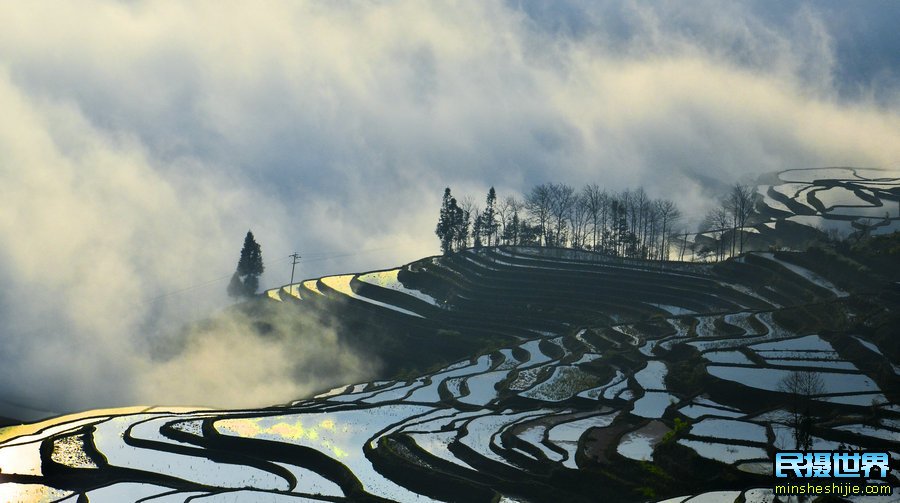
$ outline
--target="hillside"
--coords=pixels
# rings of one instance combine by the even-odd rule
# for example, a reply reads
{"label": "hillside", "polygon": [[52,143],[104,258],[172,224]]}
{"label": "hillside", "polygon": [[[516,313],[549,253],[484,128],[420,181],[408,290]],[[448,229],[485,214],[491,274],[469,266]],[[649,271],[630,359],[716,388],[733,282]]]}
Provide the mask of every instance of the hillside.
{"label": "hillside", "polygon": [[520,247],[485,248],[423,259],[396,269],[307,280],[268,291],[261,300],[241,308],[258,317],[261,331],[272,312],[329,313],[347,321],[339,333],[344,342],[367,348],[383,362],[384,380],[345,384],[287,404],[260,409],[227,411],[159,409],[87,413],[0,431],[0,494],[9,500],[88,501],[291,501],[646,501],[716,491],[715,501],[771,501],[771,451],[794,446],[790,396],[779,387],[783,378],[798,370],[815,371],[825,386],[809,399],[815,420],[809,436],[813,449],[836,449],[839,445],[900,451],[900,345],[896,337],[900,299],[894,271],[881,269],[900,239],[896,234],[844,249],[818,248],[805,252],[753,252],[716,264],[627,260],[572,250]]}
{"label": "hillside", "polygon": [[[793,169],[763,175],[755,183],[755,200],[752,214],[741,232],[745,250],[766,250],[771,247],[801,250],[825,238],[855,241],[864,236],[887,235],[900,230],[900,171],[841,167]],[[727,229],[722,232],[711,231],[685,235],[680,252],[687,260],[715,249],[716,239],[730,239],[731,231]]]}

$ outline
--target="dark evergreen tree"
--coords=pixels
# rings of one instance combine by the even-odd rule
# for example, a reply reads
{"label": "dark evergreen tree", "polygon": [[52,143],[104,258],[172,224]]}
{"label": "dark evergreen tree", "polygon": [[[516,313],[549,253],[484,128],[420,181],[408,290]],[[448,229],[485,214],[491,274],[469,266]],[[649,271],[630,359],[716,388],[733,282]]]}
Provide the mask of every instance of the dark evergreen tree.
{"label": "dark evergreen tree", "polygon": [[472,233],[473,237],[473,244],[474,248],[482,248],[482,237],[484,233],[483,229],[484,225],[483,224],[484,220],[483,215],[479,215],[474,218]]}
{"label": "dark evergreen tree", "polygon": [[251,231],[246,234],[237,269],[237,272],[242,276],[252,275],[257,277],[264,272],[264,266],[263,264],[260,245],[256,242]]}
{"label": "dark evergreen tree", "polygon": [[480,232],[483,238],[482,240],[488,247],[499,243],[497,237],[499,226],[496,214],[496,190],[491,186],[487,195],[486,202],[486,206],[481,216],[480,228]]}
{"label": "dark evergreen tree", "polygon": [[261,253],[261,247],[255,240],[251,231],[247,232],[236,271],[230,282],[227,290],[229,295],[233,297],[249,297],[255,295],[259,285],[259,277],[264,271],[264,266]]}
{"label": "dark evergreen tree", "polygon": [[469,246],[469,239],[471,234],[472,220],[471,212],[461,208],[459,209],[460,219],[460,226],[458,230],[458,238],[460,243],[459,250],[463,250]]}
{"label": "dark evergreen tree", "polygon": [[227,292],[230,297],[236,298],[243,297],[245,293],[244,284],[241,279],[237,271],[235,271],[231,278],[227,288]]}
{"label": "dark evergreen tree", "polygon": [[524,219],[520,221],[520,228],[518,232],[518,240],[520,245],[529,246],[540,246],[542,234],[540,224],[534,225],[529,224],[527,220]]}
{"label": "dark evergreen tree", "polygon": [[247,297],[251,297],[256,294],[259,287],[259,280],[258,276],[253,275],[249,275],[244,278],[244,282],[243,282],[245,294]]}
{"label": "dark evergreen tree", "polygon": [[519,245],[519,236],[520,226],[517,211],[514,210],[512,216],[505,225],[502,238],[505,243],[513,245]]}
{"label": "dark evergreen tree", "polygon": [[454,224],[453,220],[454,216],[453,206],[451,204],[455,205],[455,199],[452,199],[450,187],[447,187],[444,192],[439,219],[435,232],[439,239],[441,250],[444,255],[448,255],[453,252],[454,232]]}
{"label": "dark evergreen tree", "polygon": [[470,216],[463,208],[459,206],[455,198],[451,198],[450,205],[450,210],[453,233],[453,238],[457,251],[463,250],[467,245],[469,236]]}

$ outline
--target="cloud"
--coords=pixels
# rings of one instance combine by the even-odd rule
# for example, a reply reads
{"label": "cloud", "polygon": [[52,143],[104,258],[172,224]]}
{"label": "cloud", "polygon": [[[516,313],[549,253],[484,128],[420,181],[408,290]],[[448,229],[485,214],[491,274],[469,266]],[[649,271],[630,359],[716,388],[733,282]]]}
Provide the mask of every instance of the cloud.
{"label": "cloud", "polygon": [[291,306],[272,306],[260,313],[251,313],[244,310],[232,310],[216,315],[210,320],[194,324],[179,335],[150,343],[152,358],[142,362],[143,367],[135,384],[137,395],[153,403],[171,403],[191,405],[243,407],[257,407],[283,403],[343,384],[366,381],[378,372],[378,362],[341,342],[334,328],[340,325],[340,319],[321,319],[322,314],[300,311]]}
{"label": "cloud", "polygon": [[[900,154],[900,113],[893,58],[872,50],[857,75],[847,70],[857,47],[845,36],[878,19],[877,8],[741,3],[537,2],[289,2],[260,5],[247,2],[92,2],[75,5],[36,1],[25,7],[0,6],[0,241],[1,390],[49,407],[75,408],[191,396],[159,375],[149,379],[142,344],[224,303],[224,281],[195,288],[232,272],[244,232],[252,227],[268,262],[263,284],[274,286],[288,280],[287,255],[298,249],[306,258],[297,274],[305,277],[386,267],[438,252],[432,229],[444,185],[480,200],[491,184],[503,197],[542,182],[597,183],[616,190],[643,184],[650,194],[680,200],[692,219],[703,213],[715,185],[779,169],[841,164],[896,167]],[[204,376],[237,363],[207,338],[200,338],[164,369],[184,372],[190,361],[204,361]],[[284,380],[268,376],[258,382],[278,382],[271,396],[298,391]],[[881,30],[886,54],[898,41],[891,31]],[[281,361],[262,347],[258,359]]]}

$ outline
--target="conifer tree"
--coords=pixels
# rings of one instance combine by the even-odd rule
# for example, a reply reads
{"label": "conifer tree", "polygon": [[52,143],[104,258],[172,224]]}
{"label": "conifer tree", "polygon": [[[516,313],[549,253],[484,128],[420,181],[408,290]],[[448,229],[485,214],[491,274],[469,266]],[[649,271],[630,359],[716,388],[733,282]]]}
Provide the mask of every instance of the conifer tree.
{"label": "conifer tree", "polygon": [[484,235],[483,228],[483,215],[479,215],[474,218],[473,228],[472,230],[473,240],[473,244],[474,248],[481,248],[483,243],[482,240],[482,236]]}
{"label": "conifer tree", "polygon": [[258,276],[253,275],[249,275],[244,278],[244,282],[243,282],[245,294],[247,297],[251,297],[256,294],[259,287],[259,280]]}
{"label": "conifer tree", "polygon": [[480,228],[480,232],[484,239],[480,241],[488,246],[498,244],[497,236],[499,225],[497,221],[495,203],[496,205],[496,193],[494,187],[491,187],[487,195],[486,202],[486,206],[481,216]]}
{"label": "conifer tree", "polygon": [[261,247],[256,241],[251,231],[248,232],[245,238],[237,270],[239,274],[243,276],[251,275],[259,277],[264,271],[264,267],[261,254]]}
{"label": "conifer tree", "polygon": [[453,208],[450,203],[455,203],[455,199],[452,199],[451,190],[448,186],[444,192],[440,214],[438,223],[436,227],[435,233],[439,239],[441,250],[444,255],[448,255],[453,252],[454,230],[454,224],[453,219],[454,217]]}
{"label": "conifer tree", "polygon": [[517,245],[519,244],[519,235],[520,227],[518,213],[515,209],[511,217],[505,226],[502,238],[506,244]]}
{"label": "conifer tree", "polygon": [[244,288],[244,284],[241,279],[237,271],[235,271],[231,278],[227,288],[227,292],[230,297],[237,298],[244,296],[245,289]]}
{"label": "conifer tree", "polygon": [[264,271],[264,266],[261,253],[261,247],[255,240],[251,231],[248,231],[244,241],[236,271],[231,280],[227,290],[229,295],[236,298],[241,297],[249,297],[255,295],[259,285],[259,277]]}
{"label": "conifer tree", "polygon": [[471,234],[472,220],[471,212],[461,208],[459,210],[460,217],[459,239],[460,243],[459,250],[465,250],[469,245],[469,238]]}

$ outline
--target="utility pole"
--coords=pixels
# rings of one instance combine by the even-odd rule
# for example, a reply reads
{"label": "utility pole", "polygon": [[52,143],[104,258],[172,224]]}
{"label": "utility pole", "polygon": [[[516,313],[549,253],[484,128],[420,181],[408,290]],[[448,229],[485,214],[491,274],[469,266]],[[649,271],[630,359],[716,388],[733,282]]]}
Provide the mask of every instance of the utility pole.
{"label": "utility pole", "polygon": [[296,252],[289,256],[292,258],[292,262],[291,279],[289,285],[292,285],[294,281],[294,270],[295,266],[299,263],[299,259],[302,257],[297,253]]}

